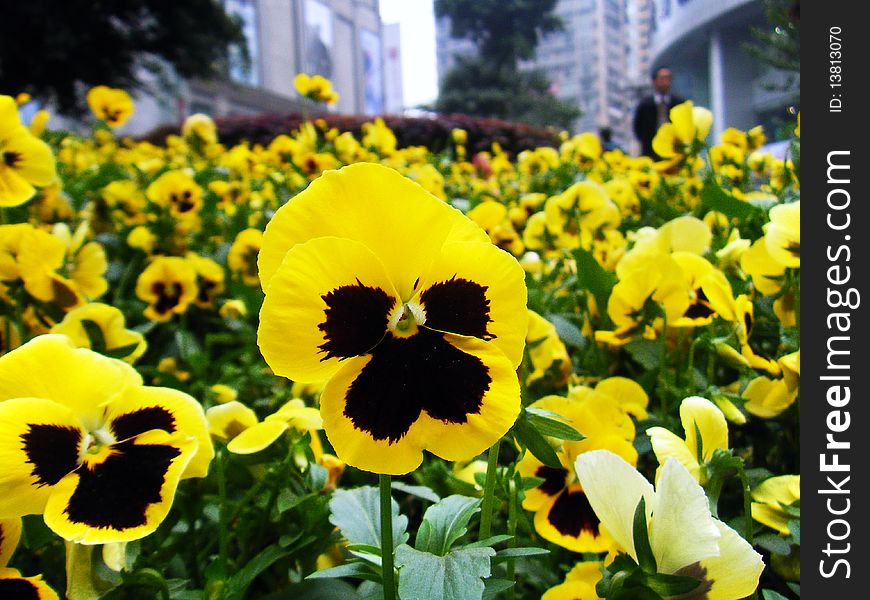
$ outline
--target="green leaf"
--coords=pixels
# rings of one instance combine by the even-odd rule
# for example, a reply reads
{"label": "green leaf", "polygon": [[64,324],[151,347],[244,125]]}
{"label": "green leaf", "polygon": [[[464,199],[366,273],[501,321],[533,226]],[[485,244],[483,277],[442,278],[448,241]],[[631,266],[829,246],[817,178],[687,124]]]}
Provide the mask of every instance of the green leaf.
{"label": "green leaf", "polygon": [[490,547],[509,540],[514,538],[514,536],[503,534],[489,537],[483,540],[480,540],[463,546],[464,548],[483,547]]}
{"label": "green leaf", "polygon": [[800,545],[800,530],[801,532],[800,524],[800,520],[794,519],[788,521],[788,527],[791,534],[792,538],[796,544]]}
{"label": "green leaf", "polygon": [[645,578],[645,584],[651,589],[662,596],[667,597],[683,595],[695,590],[701,583],[699,579],[692,577],[657,573],[650,575]]}
{"label": "green leaf", "polygon": [[492,548],[460,548],[453,550],[444,556],[439,556],[426,552],[421,552],[407,545],[397,547],[395,563],[399,570],[399,579],[398,586],[400,598],[435,600],[480,600],[485,588],[483,578],[489,577],[491,570],[490,560],[496,554]]}
{"label": "green leaf", "polygon": [[773,553],[787,556],[791,553],[791,548],[787,541],[778,535],[770,533],[772,534],[765,534],[754,537],[754,543],[759,546]]}
{"label": "green leaf", "polygon": [[506,591],[515,585],[515,582],[507,579],[489,578],[484,581],[485,588],[481,600],[496,600],[500,594]]}
{"label": "green leaf", "polygon": [[127,345],[105,350],[102,353],[106,356],[117,359],[121,359],[125,358],[135,351],[139,345],[138,343],[135,343]]}
{"label": "green leaf", "polygon": [[177,329],[175,332],[175,341],[181,358],[185,360],[189,360],[189,357],[202,351],[202,349],[196,337],[189,331],[182,329]]}
{"label": "green leaf", "polygon": [[763,600],[788,600],[786,597],[773,590],[767,589],[763,589],[762,594]]}
{"label": "green leaf", "polygon": [[340,578],[341,577],[366,578],[372,575],[372,569],[364,562],[349,562],[344,564],[315,572],[307,576],[306,579]]}
{"label": "green leaf", "polygon": [[[280,591],[263,596],[259,596],[257,600],[361,600],[361,597],[353,587],[347,583],[335,580],[326,579],[308,581],[292,584]],[[201,600],[200,596],[197,600]]]}
{"label": "green leaf", "polygon": [[440,556],[446,555],[454,543],[466,533],[468,524],[473,516],[479,509],[482,500],[458,495],[452,495],[427,508],[425,513],[415,541],[415,548],[422,552],[427,552]]}
{"label": "green leaf", "polygon": [[641,497],[634,514],[633,523],[633,541],[639,564],[643,570],[649,573],[656,573],[657,569],[657,564],[650,545],[646,514],[645,498]]}
{"label": "green leaf", "polygon": [[549,321],[555,326],[558,337],[567,345],[577,348],[584,348],[587,344],[586,338],[582,333],[579,327],[574,323],[565,317],[558,314],[551,313],[544,316]]}
{"label": "green leaf", "polygon": [[731,218],[736,218],[741,221],[745,221],[752,216],[760,214],[760,210],[748,202],[742,201],[727,193],[716,183],[709,178],[704,184],[700,193],[701,203],[708,209],[720,212]]}
{"label": "green leaf", "polygon": [[[380,547],[380,515],[379,490],[371,485],[348,490],[339,489],[334,492],[332,498],[329,502],[330,514],[329,521],[339,529],[344,537],[352,544],[361,544]],[[408,538],[407,528],[408,522],[407,517],[400,515],[398,503],[392,498],[391,503],[393,538],[394,548],[404,543]]]}
{"label": "green leaf", "polygon": [[625,345],[625,348],[632,358],[644,368],[650,370],[660,366],[662,358],[662,345],[660,341],[638,338]]}
{"label": "green leaf", "polygon": [[587,437],[579,432],[573,427],[562,421],[557,420],[548,416],[556,414],[545,410],[533,407],[529,407],[525,409],[530,423],[543,435],[571,441],[581,441]]}
{"label": "green leaf", "polygon": [[520,443],[524,446],[540,461],[546,465],[555,468],[562,468],[561,463],[555,451],[543,436],[529,421],[525,411],[524,411],[517,420],[514,426],[514,431]]}
{"label": "green leaf", "polygon": [[107,348],[103,332],[99,325],[94,321],[89,319],[82,319],[80,322],[85,331],[90,343],[91,349],[96,352],[102,353],[104,354]]}
{"label": "green leaf", "polygon": [[590,291],[595,298],[599,311],[603,311],[606,307],[612,290],[617,280],[615,274],[606,271],[589,251],[581,248],[574,251],[573,256],[576,262],[577,278],[579,287]]}
{"label": "green leaf", "polygon": [[500,560],[523,557],[547,555],[551,553],[548,549],[535,547],[518,547],[514,548],[509,548],[497,551],[495,559],[494,557],[493,562]]}
{"label": "green leaf", "polygon": [[223,591],[223,596],[224,600],[241,600],[253,580],[277,561],[291,554],[291,551],[282,548],[276,544],[269,546],[254,557],[243,567],[227,581]]}
{"label": "green leaf", "polygon": [[440,496],[427,486],[422,486],[410,485],[403,482],[394,480],[391,483],[392,488],[405,493],[410,494],[430,502],[436,503],[440,501]]}

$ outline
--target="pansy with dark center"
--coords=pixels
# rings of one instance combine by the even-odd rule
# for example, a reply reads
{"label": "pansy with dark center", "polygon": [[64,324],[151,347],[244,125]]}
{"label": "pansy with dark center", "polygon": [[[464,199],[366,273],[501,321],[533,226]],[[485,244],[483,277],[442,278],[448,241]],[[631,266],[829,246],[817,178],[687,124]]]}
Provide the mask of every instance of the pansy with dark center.
{"label": "pansy with dark center", "polygon": [[[179,479],[204,476],[214,452],[201,405],[189,395],[170,389],[143,386],[141,378],[129,364],[75,346],[63,335],[42,335],[0,358],[0,454],[9,457],[0,467],[0,477],[5,493],[0,499],[0,515],[44,514],[46,525],[66,540],[89,544],[139,539],[153,531],[169,511]],[[43,376],[34,379],[31,368],[40,364]]]}
{"label": "pansy with dark center", "polygon": [[326,173],[275,213],[264,235],[258,265],[265,296],[258,335],[261,351],[274,372],[297,381],[329,380],[320,399],[325,432],[341,460],[359,468],[380,473],[401,474],[414,469],[421,462],[423,448],[449,460],[467,460],[483,451],[510,428],[519,411],[519,390],[515,370],[522,358],[527,319],[524,273],[512,256],[492,245],[486,233],[470,220],[390,168],[362,163]]}

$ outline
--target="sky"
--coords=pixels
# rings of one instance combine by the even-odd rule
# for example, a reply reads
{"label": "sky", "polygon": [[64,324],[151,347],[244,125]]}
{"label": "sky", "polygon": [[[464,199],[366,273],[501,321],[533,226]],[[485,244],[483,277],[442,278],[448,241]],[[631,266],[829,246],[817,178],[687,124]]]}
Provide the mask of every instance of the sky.
{"label": "sky", "polygon": [[404,103],[408,108],[421,104],[431,102],[437,97],[437,86],[434,13],[432,0],[380,0],[380,13],[383,24],[400,22],[402,71]]}

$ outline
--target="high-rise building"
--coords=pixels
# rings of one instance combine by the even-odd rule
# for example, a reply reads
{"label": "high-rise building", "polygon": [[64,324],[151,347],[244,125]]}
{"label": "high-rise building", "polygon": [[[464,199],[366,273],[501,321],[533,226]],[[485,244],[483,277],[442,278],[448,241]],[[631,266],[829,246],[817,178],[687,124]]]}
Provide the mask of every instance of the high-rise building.
{"label": "high-rise building", "polygon": [[292,80],[297,73],[320,74],[329,78],[340,97],[333,110],[340,113],[379,114],[385,111],[384,33],[379,13],[379,0],[223,0],[227,12],[239,16],[246,39],[250,65],[246,68],[239,56],[231,57],[228,81],[176,81],[168,90],[164,84],[159,91],[137,98],[137,109],[123,133],[142,133],[161,123],[179,122],[192,113],[201,112],[215,116],[296,111],[301,107]]}
{"label": "high-rise building", "polygon": [[[631,105],[627,93],[631,84],[628,73],[630,26],[625,0],[559,0],[554,12],[563,20],[563,30],[546,35],[538,46],[534,59],[524,62],[519,68],[539,68],[544,70],[552,83],[552,90],[558,98],[578,104],[584,113],[574,124],[574,132],[595,131],[604,127],[612,128],[617,143],[626,144],[630,139],[629,116]],[[438,20],[436,29],[438,70],[440,80],[454,63],[456,55],[473,54],[476,48],[470,41],[450,38],[450,20],[443,18]]]}

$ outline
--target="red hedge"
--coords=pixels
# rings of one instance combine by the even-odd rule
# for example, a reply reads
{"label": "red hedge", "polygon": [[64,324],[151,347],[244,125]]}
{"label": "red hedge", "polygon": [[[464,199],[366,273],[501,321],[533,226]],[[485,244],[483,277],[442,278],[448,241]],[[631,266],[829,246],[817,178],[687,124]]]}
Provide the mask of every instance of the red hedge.
{"label": "red hedge", "polygon": [[[495,119],[470,117],[465,115],[440,115],[433,117],[410,117],[387,115],[382,118],[396,135],[399,147],[416,146],[425,146],[434,152],[438,152],[451,145],[451,131],[456,128],[465,129],[468,135],[467,147],[470,154],[490,150],[492,144],[497,141],[508,154],[514,155],[523,150],[544,146],[556,147],[559,143],[556,128],[545,128]],[[303,118],[299,113],[288,114],[267,114],[252,116],[232,116],[215,119],[218,129],[219,139],[228,146],[247,141],[266,145],[279,134],[285,134],[299,127]],[[322,118],[332,127],[338,128],[341,132],[350,131],[360,137],[362,123],[373,121],[375,117],[326,113],[310,115],[312,119]],[[162,144],[168,134],[179,133],[180,127],[173,125],[164,125],[147,134],[144,139],[156,144]]]}

